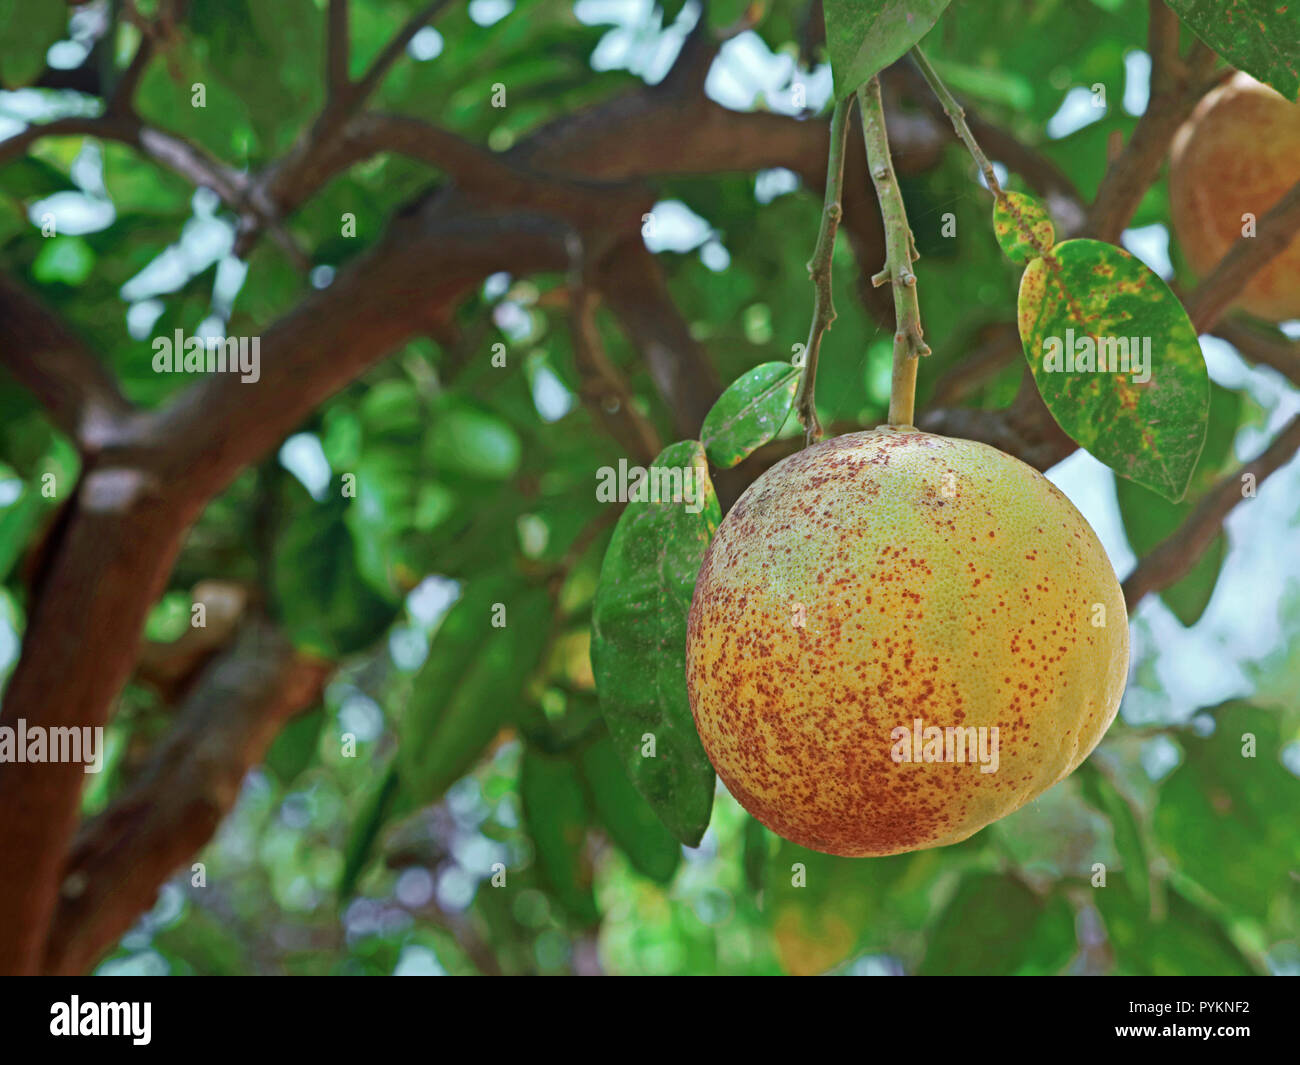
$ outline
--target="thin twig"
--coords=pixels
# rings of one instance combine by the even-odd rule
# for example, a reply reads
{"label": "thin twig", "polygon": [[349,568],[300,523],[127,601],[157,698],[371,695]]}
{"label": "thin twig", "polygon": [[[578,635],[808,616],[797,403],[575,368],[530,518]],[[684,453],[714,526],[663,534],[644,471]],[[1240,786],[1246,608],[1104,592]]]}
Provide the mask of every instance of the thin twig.
{"label": "thin twig", "polygon": [[[304,199],[302,190],[318,188],[309,179],[324,160],[335,154],[346,137],[349,120],[360,110],[417,33],[449,4],[451,0],[434,0],[410,18],[373,61],[363,76],[358,81],[337,81],[311,127],[286,156],[264,170],[250,183],[249,200],[258,211],[239,228],[233,253],[242,259],[250,253],[265,225],[260,215],[283,216]],[[337,71],[339,33],[331,34],[329,66]],[[331,28],[337,31],[336,16],[331,9]]]}
{"label": "thin twig", "polygon": [[914,420],[915,390],[918,357],[931,353],[923,338],[913,263],[918,256],[891,158],[878,77],[873,77],[858,93],[869,170],[879,200],[885,232],[886,262],[884,269],[871,278],[875,286],[892,283],[895,309],[895,330],[889,424],[894,425],[912,425]]}
{"label": "thin twig", "polygon": [[822,429],[815,410],[815,384],[821,340],[836,318],[832,295],[832,262],[836,235],[842,215],[842,194],[845,148],[847,142],[848,116],[854,97],[848,96],[836,103],[831,118],[826,185],[821,223],[813,255],[807,266],[815,291],[813,316],[804,355],[803,372],[795,402],[796,411],[805,431],[806,445],[814,444],[822,437]]}
{"label": "thin twig", "polygon": [[606,355],[595,318],[596,296],[587,282],[588,265],[581,238],[575,230],[565,241],[570,260],[568,291],[570,300],[569,319],[575,364],[582,378],[579,391],[583,401],[616,440],[639,462],[649,465],[661,450],[661,443],[653,425],[636,407],[633,394],[620,373]]}
{"label": "thin twig", "polygon": [[915,45],[909,54],[942,105],[958,136],[966,146],[979,167],[987,186],[997,199],[1002,199],[1003,193],[992,164],[980,147],[967,124],[964,111],[942,81],[919,47]]}
{"label": "thin twig", "polygon": [[410,18],[407,22],[375,59],[364,75],[347,93],[349,108],[354,108],[370,96],[393,64],[399,58],[415,35],[440,13],[449,4],[450,0],[433,0]]}
{"label": "thin twig", "polygon": [[131,112],[133,97],[146,68],[154,56],[155,48],[154,40],[151,34],[147,33],[142,35],[132,59],[115,86],[106,108],[107,113],[116,115]]}

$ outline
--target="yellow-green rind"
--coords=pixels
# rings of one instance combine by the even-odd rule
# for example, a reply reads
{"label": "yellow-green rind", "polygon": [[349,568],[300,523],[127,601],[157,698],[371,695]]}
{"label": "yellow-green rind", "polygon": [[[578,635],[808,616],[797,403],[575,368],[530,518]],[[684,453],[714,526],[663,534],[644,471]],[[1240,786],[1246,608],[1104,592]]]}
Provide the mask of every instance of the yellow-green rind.
{"label": "yellow-green rind", "polygon": [[[1116,714],[1127,676],[1129,645],[1124,599],[1108,560],[1092,529],[1064,495],[1034,469],[985,444],[884,427],[836,438],[791,456],[761,476],[731,509],[710,546],[697,581],[688,624],[686,674],[692,711],[706,751],[728,789],[758,820],[785,838],[818,851],[847,856],[885,855],[958,842],[1031,800],[1072,771],[1094,748]],[[912,728],[916,717],[926,726],[999,727],[999,768],[986,775],[977,762],[895,762],[893,728]]]}

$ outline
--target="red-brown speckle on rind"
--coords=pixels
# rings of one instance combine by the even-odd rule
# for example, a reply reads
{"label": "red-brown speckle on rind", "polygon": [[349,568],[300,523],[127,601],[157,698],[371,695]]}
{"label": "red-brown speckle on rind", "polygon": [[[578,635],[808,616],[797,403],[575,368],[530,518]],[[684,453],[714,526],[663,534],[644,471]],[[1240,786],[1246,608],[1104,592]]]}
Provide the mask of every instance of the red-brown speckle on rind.
{"label": "red-brown speckle on rind", "polygon": [[[1075,768],[1097,743],[1116,713],[1127,673],[1128,637],[1123,598],[1111,567],[1092,530],[1065,497],[1034,469],[984,444],[883,428],[836,438],[793,455],[758,478],[724,520],[701,566],[687,628],[687,680],[692,710],[706,750],[731,794],[761,822],[788,839],[813,849],[849,856],[881,855],[957,842],[1041,793]],[[982,774],[979,762],[894,762],[892,729],[922,726],[998,729],[998,771]],[[1107,625],[1093,627],[1093,603],[1105,605]],[[803,624],[793,624],[794,604],[803,605]]]}

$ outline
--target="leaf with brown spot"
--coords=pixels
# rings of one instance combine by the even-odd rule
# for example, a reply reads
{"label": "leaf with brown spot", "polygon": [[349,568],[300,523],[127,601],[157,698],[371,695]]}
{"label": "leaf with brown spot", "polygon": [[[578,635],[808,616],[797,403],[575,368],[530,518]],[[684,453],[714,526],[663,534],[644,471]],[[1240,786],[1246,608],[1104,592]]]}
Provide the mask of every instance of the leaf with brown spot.
{"label": "leaf with brown spot", "polygon": [[1282,0],[1167,0],[1168,4],[1203,41],[1237,68],[1270,85],[1293,102],[1300,93],[1300,53],[1295,45],[1300,39],[1300,5]]}
{"label": "leaf with brown spot", "polygon": [[993,210],[993,223],[995,236],[1004,253],[1014,262],[1022,263],[1049,253],[1055,242],[1055,229],[1045,205],[1033,197],[1019,192],[1004,192],[995,202]]}
{"label": "leaf with brown spot", "polygon": [[[1204,443],[1209,396],[1208,375],[1195,330],[1182,305],[1160,278],[1127,251],[1103,242],[1078,238],[1055,246],[1049,253],[1030,262],[1020,283],[1018,315],[1021,340],[1040,393],[1056,421],[1077,443],[1120,474],[1176,501],[1184,495]],[[1138,368],[1098,371],[1103,360],[1108,366],[1135,350],[1142,356],[1148,381],[1138,381]],[[1092,365],[1078,361],[1092,348]]]}
{"label": "leaf with brown spot", "polygon": [[[1221,476],[1232,459],[1232,446],[1242,409],[1242,394],[1212,383],[1207,440],[1185,499],[1175,504],[1136,483],[1121,478],[1116,483],[1116,496],[1127,539],[1135,554],[1144,557],[1175,532],[1191,514],[1199,497]],[[1159,592],[1160,597],[1185,627],[1194,625],[1207,607],[1218,580],[1227,549],[1227,538],[1221,531],[1183,577]]]}

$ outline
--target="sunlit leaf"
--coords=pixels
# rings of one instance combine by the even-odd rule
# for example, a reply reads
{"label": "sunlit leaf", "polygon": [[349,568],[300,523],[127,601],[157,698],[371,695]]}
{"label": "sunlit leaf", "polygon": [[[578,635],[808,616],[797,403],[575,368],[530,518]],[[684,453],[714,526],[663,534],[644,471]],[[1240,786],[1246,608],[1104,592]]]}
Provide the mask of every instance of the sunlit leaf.
{"label": "sunlit leaf", "polygon": [[841,99],[849,95],[883,68],[902,56],[930,30],[948,5],[949,0],[825,0],[823,7],[826,27],[827,49],[830,55],[836,98]]}
{"label": "sunlit leaf", "polygon": [[721,469],[733,467],[758,448],[776,437],[790,414],[802,371],[788,363],[770,362],[754,368],[731,384],[706,415],[700,431],[700,439],[711,462]]}
{"label": "sunlit leaf", "polygon": [[1128,252],[1100,241],[1079,239],[1056,245],[1047,256],[1034,259],[1024,272],[1019,291],[1019,328],[1024,350],[1040,392],[1055,420],[1079,444],[1119,473],[1174,501],[1183,497],[1204,443],[1208,396],[1208,376],[1196,333],[1182,305],[1159,277]]}

